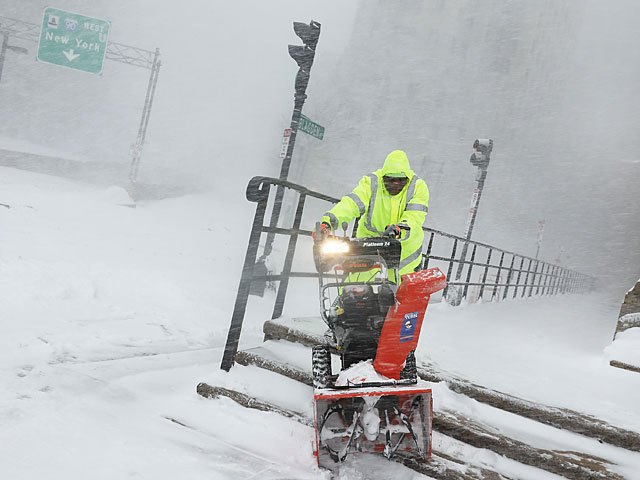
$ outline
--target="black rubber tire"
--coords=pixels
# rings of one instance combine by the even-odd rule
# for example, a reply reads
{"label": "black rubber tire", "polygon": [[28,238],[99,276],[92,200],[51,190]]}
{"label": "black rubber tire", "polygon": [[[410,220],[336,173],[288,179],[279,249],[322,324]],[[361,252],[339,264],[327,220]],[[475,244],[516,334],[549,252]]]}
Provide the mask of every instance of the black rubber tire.
{"label": "black rubber tire", "polygon": [[407,356],[405,365],[404,369],[400,373],[400,380],[411,380],[411,383],[417,383],[418,379],[416,362],[415,355],[414,351],[411,351]]}
{"label": "black rubber tire", "polygon": [[315,345],[312,349],[312,375],[314,388],[326,388],[330,387],[331,380],[331,354],[328,346],[322,345]]}

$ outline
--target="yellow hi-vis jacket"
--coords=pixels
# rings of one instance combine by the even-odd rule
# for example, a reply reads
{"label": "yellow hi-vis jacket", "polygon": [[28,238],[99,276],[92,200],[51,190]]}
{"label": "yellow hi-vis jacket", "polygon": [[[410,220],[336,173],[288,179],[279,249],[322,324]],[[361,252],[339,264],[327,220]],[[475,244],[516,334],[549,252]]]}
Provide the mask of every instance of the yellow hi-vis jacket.
{"label": "yellow hi-vis jacket", "polygon": [[[389,224],[409,226],[409,231],[401,230],[402,234],[400,239],[402,247],[400,267],[400,275],[412,272],[420,265],[424,234],[422,227],[428,211],[429,191],[425,181],[419,178],[411,169],[405,152],[397,150],[390,153],[385,160],[383,168],[363,177],[351,193],[345,196],[322,217],[322,221],[330,224],[333,230],[337,230],[344,222],[348,223],[360,216],[356,237],[379,237]],[[391,196],[384,185],[383,175],[403,173],[409,180],[401,192]]]}

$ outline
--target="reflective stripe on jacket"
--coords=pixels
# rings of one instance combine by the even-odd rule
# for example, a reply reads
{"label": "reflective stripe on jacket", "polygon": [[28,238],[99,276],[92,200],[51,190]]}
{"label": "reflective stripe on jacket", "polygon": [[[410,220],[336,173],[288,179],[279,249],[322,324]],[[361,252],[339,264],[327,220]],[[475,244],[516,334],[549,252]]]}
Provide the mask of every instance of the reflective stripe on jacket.
{"label": "reflective stripe on jacket", "polygon": [[[405,153],[401,151],[394,151],[386,159],[383,168],[363,177],[351,193],[345,196],[323,216],[322,221],[330,224],[335,231],[345,222],[349,223],[357,217],[361,217],[356,234],[358,238],[380,236],[389,224],[406,225],[411,229],[407,232],[403,229],[401,238],[402,246],[400,269],[400,275],[412,272],[420,265],[424,234],[422,227],[428,210],[429,192],[426,183],[411,170]],[[394,196],[390,195],[384,185],[383,176],[392,173],[404,173],[408,180],[407,184],[400,193]]]}

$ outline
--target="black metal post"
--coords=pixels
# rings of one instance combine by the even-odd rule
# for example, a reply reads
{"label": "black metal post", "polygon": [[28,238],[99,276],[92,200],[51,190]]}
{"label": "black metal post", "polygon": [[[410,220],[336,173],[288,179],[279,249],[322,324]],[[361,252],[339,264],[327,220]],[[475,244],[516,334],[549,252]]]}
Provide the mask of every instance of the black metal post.
{"label": "black metal post", "polygon": [[466,298],[467,296],[469,284],[471,279],[473,263],[475,259],[476,249],[477,251],[477,245],[474,245],[467,273],[466,281],[463,294],[463,298]]}
{"label": "black metal post", "polygon": [[288,247],[286,256],[282,272],[282,278],[279,287],[272,316],[272,320],[278,318],[282,315],[286,293],[288,288],[289,278],[291,271],[298,235],[298,231],[300,227],[306,196],[304,193],[300,193],[299,199]]}
{"label": "black metal post", "polygon": [[[457,237],[454,241],[451,256],[449,261],[449,265],[446,278],[449,279],[453,268],[453,264],[455,259],[455,255],[457,248],[457,241],[458,243]],[[443,293],[443,297],[446,298],[446,295],[449,288],[448,284]]]}
{"label": "black metal post", "polygon": [[491,300],[493,301],[494,297],[495,298],[498,287],[501,274],[501,271],[503,263],[505,252],[502,252],[498,268],[497,269],[496,282],[495,280],[494,288],[492,294]]}
{"label": "black metal post", "polygon": [[523,287],[523,291],[521,297],[525,297],[527,288],[529,285],[529,277],[532,272],[531,269],[532,264],[533,260],[531,258],[530,260],[527,269],[527,273],[525,279],[525,281]]}
{"label": "black metal post", "polygon": [[[294,32],[303,41],[304,46],[289,45],[289,54],[297,63],[299,67],[295,83],[294,106],[290,127],[291,131],[287,152],[282,164],[279,179],[287,180],[303,105],[307,97],[306,91],[320,33],[321,24],[312,20],[309,24],[294,22]],[[276,227],[281,213],[284,190],[283,186],[278,186],[270,219],[270,227]],[[271,254],[275,235],[271,231],[267,236],[265,247],[261,260]]]}
{"label": "black metal post", "polygon": [[561,287],[562,271],[563,271],[562,267],[557,267],[556,272],[556,276],[553,295],[557,295],[560,291]]}
{"label": "black metal post", "polygon": [[539,264],[539,263],[536,259],[536,263],[534,271],[531,273],[533,273],[532,278],[531,285],[530,285],[528,297],[531,297],[533,293],[533,288],[535,287],[536,281],[537,272]]}
{"label": "black metal post", "polygon": [[544,262],[541,263],[540,274],[538,280],[536,291],[536,295],[540,295],[540,289],[542,285],[543,281],[544,273],[544,269],[547,264]]}
{"label": "black metal post", "polygon": [[489,249],[489,250],[484,271],[479,295],[479,299],[482,300],[483,298],[484,288],[486,283],[486,279],[488,274],[488,271],[492,254],[493,249]]}
{"label": "black metal post", "polygon": [[[306,94],[300,94],[296,92],[293,112],[290,126],[291,132],[286,155],[281,167],[279,178],[282,180],[287,180],[299,124],[302,109],[306,98]],[[278,185],[275,196],[274,204],[272,210],[269,226],[275,228],[279,220],[284,194],[284,186]],[[275,234],[272,232],[268,232],[266,242],[263,254],[261,258],[263,259],[270,255],[272,251]]]}
{"label": "black metal post", "polygon": [[[435,234],[433,231],[430,236],[430,237],[426,253],[424,254],[423,255],[423,261],[422,270],[428,269],[429,261],[432,249]],[[354,231],[355,233],[355,228]]]}
{"label": "black metal post", "polygon": [[512,258],[510,266],[508,270],[508,273],[504,292],[503,297],[502,299],[505,300],[507,296],[507,293],[510,283],[513,272],[513,268],[515,259],[515,254],[512,254]]}
{"label": "black metal post", "polygon": [[517,293],[521,276],[523,270],[522,270],[525,258],[523,257],[522,257],[520,266],[518,270],[518,274],[515,285],[514,293],[512,298],[516,298]]}
{"label": "black metal post", "polygon": [[221,369],[229,371],[233,363],[234,358],[238,348],[239,339],[247,303],[251,281],[266,209],[270,188],[268,184],[262,184],[262,188],[256,192],[252,192],[254,198],[249,198],[249,189],[251,185],[248,188],[248,199],[258,202],[246,254],[241,278],[237,294],[224,353],[221,365]]}

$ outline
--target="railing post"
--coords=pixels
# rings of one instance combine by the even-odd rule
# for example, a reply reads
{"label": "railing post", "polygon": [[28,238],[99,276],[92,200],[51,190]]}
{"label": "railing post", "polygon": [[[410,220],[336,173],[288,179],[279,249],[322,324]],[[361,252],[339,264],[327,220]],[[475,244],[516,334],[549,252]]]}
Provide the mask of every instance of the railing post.
{"label": "railing post", "polygon": [[474,245],[467,274],[466,281],[463,294],[463,298],[467,298],[468,289],[472,273],[473,264],[475,257],[477,246],[475,243]]}
{"label": "railing post", "polygon": [[504,291],[503,298],[501,299],[505,300],[507,296],[507,293],[510,283],[513,272],[513,268],[515,259],[515,254],[512,254],[512,258],[510,266],[508,270],[508,272],[505,289]]}
{"label": "railing post", "polygon": [[[251,192],[249,190],[252,186],[251,182],[247,189],[247,197],[251,200],[258,202],[244,262],[242,274],[235,302],[234,309],[223,356],[221,364],[221,369],[229,371],[232,365],[237,350],[248,298],[250,286],[252,279],[254,265],[256,260],[260,236],[262,231],[269,193],[269,185],[262,183],[262,189],[256,188],[257,192]],[[249,197],[250,193],[254,198]]]}
{"label": "railing post", "polygon": [[[451,279],[451,273],[453,268],[453,264],[457,247],[458,240],[456,237],[454,240],[451,256],[449,261],[449,265],[446,279]],[[446,298],[446,295],[448,291],[449,286],[447,283],[447,287],[444,289],[443,294],[443,298]]]}
{"label": "railing post", "polygon": [[497,291],[500,278],[501,274],[501,271],[503,263],[505,253],[503,252],[502,251],[499,265],[497,271],[496,279],[491,299],[493,301],[496,295],[496,291]]}
{"label": "railing post", "polygon": [[545,278],[545,274],[544,270],[546,265],[548,265],[544,262],[541,262],[540,274],[538,278],[538,282],[536,288],[536,296],[540,295],[540,290],[543,283],[543,278]]}
{"label": "railing post", "polygon": [[567,269],[563,269],[562,278],[561,291],[562,295],[567,293],[568,281],[568,271]]}
{"label": "railing post", "polygon": [[525,282],[523,287],[523,291],[521,297],[523,297],[525,296],[528,285],[528,282],[530,274],[532,273],[531,268],[533,260],[531,258],[529,261],[529,264],[527,268],[527,273],[525,278]]}
{"label": "railing post", "polygon": [[482,300],[484,291],[484,287],[486,283],[486,279],[488,272],[490,261],[492,254],[493,249],[489,249],[482,281],[479,295],[479,299]]}
{"label": "railing post", "polygon": [[558,271],[561,268],[556,265],[553,269],[553,287],[551,287],[551,295],[555,295],[558,291]]}
{"label": "railing post", "polygon": [[522,256],[520,266],[518,270],[518,275],[515,284],[514,292],[512,298],[515,299],[516,297],[522,272],[522,270],[525,258],[523,257]]}
{"label": "railing post", "polygon": [[428,266],[432,249],[435,234],[433,231],[430,236],[426,254],[423,255],[422,270],[424,270],[428,269]]}
{"label": "railing post", "polygon": [[288,288],[289,279],[298,236],[298,231],[300,227],[304,206],[306,198],[306,194],[300,193],[298,204],[293,225],[286,256],[282,272],[278,291],[272,316],[272,320],[278,318],[282,315],[286,293]]}
{"label": "railing post", "polygon": [[537,270],[538,263],[536,259],[536,264],[534,269],[531,272],[531,282],[529,286],[528,284],[529,292],[527,296],[527,297],[531,297],[532,295],[533,287],[535,283],[535,278]]}
{"label": "railing post", "polygon": [[552,272],[548,274],[548,286],[546,281],[545,283],[545,292],[548,296],[552,290],[552,286],[554,278],[555,267],[554,265],[550,265],[548,269],[548,273],[549,271]]}
{"label": "railing post", "polygon": [[546,272],[542,275],[544,275],[544,283],[542,283],[542,279],[541,278],[542,288],[541,295],[544,296],[547,289],[547,283],[549,279],[549,272],[551,268],[551,264],[545,264],[546,268]]}

